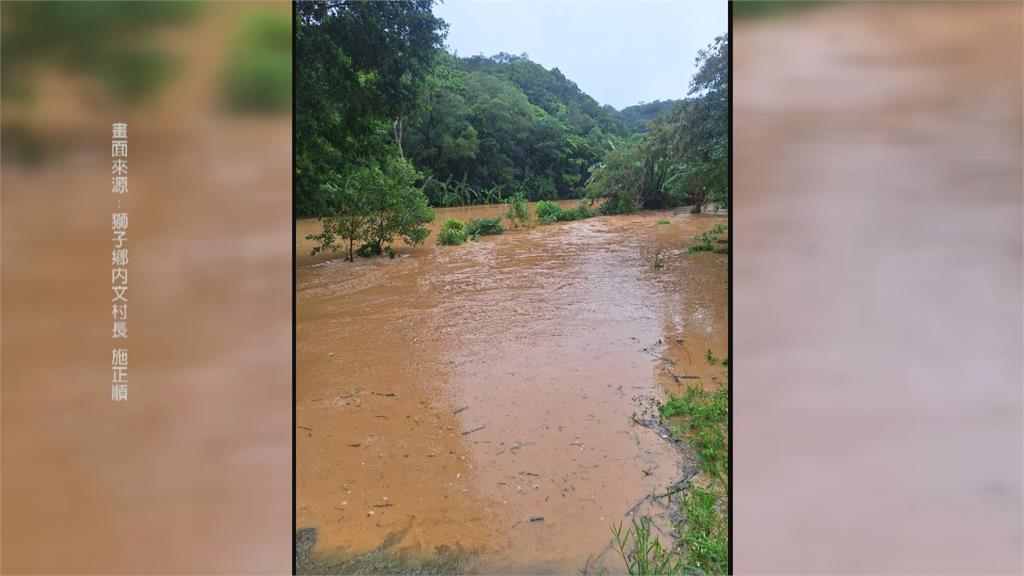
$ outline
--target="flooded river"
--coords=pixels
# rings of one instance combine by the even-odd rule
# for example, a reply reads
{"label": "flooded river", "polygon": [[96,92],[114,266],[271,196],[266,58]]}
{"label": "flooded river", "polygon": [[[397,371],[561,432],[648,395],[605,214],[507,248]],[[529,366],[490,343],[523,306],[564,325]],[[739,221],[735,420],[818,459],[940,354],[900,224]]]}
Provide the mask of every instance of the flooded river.
{"label": "flooded river", "polygon": [[[387,539],[408,556],[426,558],[441,550],[465,551],[482,570],[570,573],[602,565],[618,571],[610,528],[633,512],[665,514],[644,505],[646,496],[678,480],[689,466],[687,452],[666,439],[662,431],[632,423],[651,403],[688,382],[725,382],[726,368],[709,366],[703,356],[708,348],[721,358],[727,357],[727,255],[684,253],[691,237],[727,220],[725,216],[649,212],[520,229],[454,247],[434,246],[434,235],[421,247],[398,246],[398,257],[343,262],[341,254],[311,259],[303,236],[317,229],[316,220],[298,221],[297,320],[297,525],[318,531],[312,554],[349,556],[375,550]],[[449,217],[466,219],[502,213],[503,206],[438,209],[438,223]]]}

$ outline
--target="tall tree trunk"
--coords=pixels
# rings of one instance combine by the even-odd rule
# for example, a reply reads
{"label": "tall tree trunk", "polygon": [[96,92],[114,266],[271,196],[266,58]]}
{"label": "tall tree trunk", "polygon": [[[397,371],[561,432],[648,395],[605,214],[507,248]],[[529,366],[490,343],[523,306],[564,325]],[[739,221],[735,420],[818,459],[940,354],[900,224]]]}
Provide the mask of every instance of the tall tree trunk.
{"label": "tall tree trunk", "polygon": [[691,213],[696,214],[700,214],[702,211],[706,196],[706,190],[704,186],[699,186],[695,192],[694,197],[694,205],[692,209],[691,208]]}
{"label": "tall tree trunk", "polygon": [[404,159],[404,153],[402,145],[402,141],[404,132],[404,120],[401,118],[397,118],[393,123],[393,134],[401,157]]}

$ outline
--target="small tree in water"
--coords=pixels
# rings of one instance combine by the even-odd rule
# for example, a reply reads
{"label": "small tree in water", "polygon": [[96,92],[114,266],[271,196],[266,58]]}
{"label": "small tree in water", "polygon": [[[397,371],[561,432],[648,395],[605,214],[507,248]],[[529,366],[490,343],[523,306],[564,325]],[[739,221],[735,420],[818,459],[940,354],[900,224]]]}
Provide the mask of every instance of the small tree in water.
{"label": "small tree in water", "polygon": [[[412,245],[421,244],[429,234],[428,224],[435,216],[424,193],[413,185],[419,175],[408,161],[395,155],[384,160],[383,166],[373,165],[356,169],[343,185],[326,184],[324,188],[331,214],[321,219],[323,230],[306,238],[318,242],[311,252],[313,255],[328,250],[347,249],[346,260],[352,261],[356,253],[380,255],[385,252],[397,236]],[[362,242],[359,251],[355,250],[356,241]]]}
{"label": "small tree in water", "polygon": [[321,217],[322,229],[321,233],[308,235],[305,239],[317,241],[317,245],[310,252],[312,256],[329,249],[332,253],[344,247],[347,252],[346,261],[354,261],[355,243],[363,240],[369,215],[366,209],[365,193],[367,180],[373,176],[369,169],[364,168],[358,170],[340,186],[334,183],[321,184],[320,191],[328,206],[329,216]]}
{"label": "small tree in water", "polygon": [[510,227],[515,228],[521,225],[526,225],[530,220],[531,216],[528,204],[525,196],[522,191],[518,191],[507,199],[508,208],[506,216],[510,223]]}

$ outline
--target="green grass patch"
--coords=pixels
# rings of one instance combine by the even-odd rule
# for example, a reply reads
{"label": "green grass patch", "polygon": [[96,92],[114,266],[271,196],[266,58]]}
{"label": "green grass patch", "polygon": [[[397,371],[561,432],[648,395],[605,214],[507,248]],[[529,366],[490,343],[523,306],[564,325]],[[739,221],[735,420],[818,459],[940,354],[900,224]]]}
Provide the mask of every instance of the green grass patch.
{"label": "green grass patch", "polygon": [[612,528],[619,553],[625,562],[629,575],[653,575],[678,574],[682,572],[684,561],[680,550],[676,547],[665,548],[651,531],[651,519],[646,517],[632,520],[631,526],[624,530],[621,522]]}
{"label": "green grass patch", "polygon": [[666,225],[670,224],[670,221],[666,219],[661,219],[656,223],[659,225]]}
{"label": "green grass patch", "polygon": [[714,391],[708,391],[698,386],[689,386],[683,396],[672,396],[659,409],[661,416],[665,418],[679,416],[683,419],[678,429],[679,435],[687,439],[697,452],[701,469],[714,479],[724,482],[727,476],[728,460],[726,435],[728,423],[728,389],[724,387]]}
{"label": "green grass patch", "polygon": [[707,484],[691,482],[680,501],[681,517],[673,527],[680,538],[670,547],[663,546],[652,534],[650,518],[635,519],[625,530],[621,524],[611,527],[620,553],[630,575],[691,574],[726,574],[728,569],[728,520],[726,516],[726,494],[728,462],[727,441],[728,418],[728,389],[724,387],[711,392],[697,386],[690,386],[682,396],[673,396],[658,408],[662,418],[680,418],[674,434],[687,440],[696,450],[701,470],[707,474]]}
{"label": "green grass patch", "polygon": [[713,485],[708,486],[692,485],[682,500],[684,527],[681,533],[682,539],[684,572],[702,574],[728,574],[728,523],[722,512],[720,495]]}

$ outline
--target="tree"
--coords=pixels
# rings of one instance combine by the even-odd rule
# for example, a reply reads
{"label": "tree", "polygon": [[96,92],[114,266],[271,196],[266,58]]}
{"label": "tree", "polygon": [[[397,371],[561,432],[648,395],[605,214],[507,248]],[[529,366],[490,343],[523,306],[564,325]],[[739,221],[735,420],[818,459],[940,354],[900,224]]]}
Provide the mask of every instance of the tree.
{"label": "tree", "polygon": [[530,200],[579,197],[588,174],[587,169],[609,149],[609,136],[616,140],[626,135],[626,128],[613,112],[600,106],[556,69],[548,70],[523,55],[517,56],[502,53],[492,57],[460,58],[441,52],[425,82],[425,93],[419,108],[409,116],[403,149],[418,168],[436,177],[427,194],[435,205],[446,205],[498,201],[521,189]]}
{"label": "tree", "polygon": [[729,135],[728,112],[728,35],[717,38],[708,48],[699,52],[697,58],[699,69],[692,80],[688,98],[674,102],[671,110],[648,122],[646,133],[632,139],[608,154],[594,166],[587,184],[588,197],[605,199],[602,209],[605,213],[629,212],[643,208],[654,209],[691,204],[694,212],[700,212],[707,202],[728,203],[728,157]]}
{"label": "tree", "polygon": [[381,159],[393,153],[396,124],[415,107],[422,92],[423,82],[443,41],[446,25],[431,13],[431,0],[410,0],[398,2],[364,2],[352,0],[333,0],[295,3],[295,73],[296,211],[298,215],[320,215],[330,213],[323,185],[373,159]]}
{"label": "tree", "polygon": [[665,137],[673,155],[679,158],[682,168],[677,170],[673,186],[689,191],[688,196],[694,207],[694,211],[699,212],[705,203],[711,201],[728,205],[729,88],[728,83],[728,69],[729,39],[727,34],[717,38],[708,48],[699,52],[696,60],[699,68],[692,81],[689,93],[691,97],[676,106],[665,129]]}
{"label": "tree", "polygon": [[347,241],[346,261],[353,261],[355,242],[363,240],[367,232],[367,225],[369,218],[366,199],[366,193],[375,187],[374,180],[379,176],[379,172],[368,168],[362,168],[346,179],[342,187],[331,183],[326,183],[321,186],[321,195],[326,198],[331,213],[320,218],[322,229],[321,233],[308,235],[307,239],[316,241],[317,245],[311,251],[311,256],[329,250],[334,252],[346,245],[342,241]]}
{"label": "tree", "polygon": [[356,241],[362,241],[358,253],[379,255],[390,249],[395,239],[399,238],[411,245],[421,244],[429,234],[428,224],[434,220],[435,215],[421,189],[413,185],[420,176],[407,160],[396,155],[386,158],[383,162],[357,168],[340,186],[330,183],[324,185],[324,197],[331,215],[321,218],[323,230],[306,238],[317,242],[312,255],[329,250],[333,252],[347,245],[347,260],[352,261],[357,252],[354,247]]}
{"label": "tree", "polygon": [[414,245],[422,243],[429,234],[429,229],[426,225],[434,220],[435,215],[421,189],[413,185],[420,175],[406,159],[394,156],[386,158],[381,167],[372,167],[374,177],[370,181],[372,186],[367,192],[367,209],[369,214],[365,242],[371,252],[375,254],[380,254],[393,243],[395,236],[403,239],[407,244]]}

